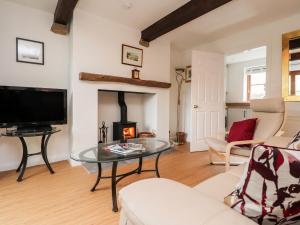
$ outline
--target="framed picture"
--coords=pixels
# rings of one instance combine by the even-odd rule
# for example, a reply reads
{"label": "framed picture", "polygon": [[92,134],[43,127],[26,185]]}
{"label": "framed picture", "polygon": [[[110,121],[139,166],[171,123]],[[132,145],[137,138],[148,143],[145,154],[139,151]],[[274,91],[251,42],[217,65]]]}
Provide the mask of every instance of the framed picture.
{"label": "framed picture", "polygon": [[42,42],[35,41],[26,39],[18,38],[16,38],[16,61],[18,62],[35,64],[44,65],[44,43]]}
{"label": "framed picture", "polygon": [[140,79],[140,71],[136,69],[135,69],[133,70],[132,71],[132,78],[135,79]]}
{"label": "framed picture", "polygon": [[187,83],[191,82],[192,74],[192,70],[191,66],[187,66],[185,72],[185,80]]}
{"label": "framed picture", "polygon": [[143,59],[143,49],[138,48],[130,46],[123,44],[122,47],[122,64],[130,65],[138,67],[142,67]]}

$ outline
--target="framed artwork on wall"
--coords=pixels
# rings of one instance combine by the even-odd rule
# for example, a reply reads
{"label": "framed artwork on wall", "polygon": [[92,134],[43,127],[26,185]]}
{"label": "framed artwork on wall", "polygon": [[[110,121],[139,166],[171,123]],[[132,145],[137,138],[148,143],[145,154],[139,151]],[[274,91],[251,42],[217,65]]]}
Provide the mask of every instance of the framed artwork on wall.
{"label": "framed artwork on wall", "polygon": [[140,71],[136,69],[135,69],[133,70],[132,71],[132,78],[135,79],[140,79]]}
{"label": "framed artwork on wall", "polygon": [[42,42],[36,41],[20,38],[16,38],[16,61],[18,62],[34,64],[44,65],[44,43]]}
{"label": "framed artwork on wall", "polygon": [[192,76],[192,67],[191,66],[187,66],[185,72],[185,80],[187,83],[191,82]]}
{"label": "framed artwork on wall", "polygon": [[131,46],[123,44],[122,47],[122,64],[135,66],[138,67],[142,67],[143,59],[143,49],[138,48]]}

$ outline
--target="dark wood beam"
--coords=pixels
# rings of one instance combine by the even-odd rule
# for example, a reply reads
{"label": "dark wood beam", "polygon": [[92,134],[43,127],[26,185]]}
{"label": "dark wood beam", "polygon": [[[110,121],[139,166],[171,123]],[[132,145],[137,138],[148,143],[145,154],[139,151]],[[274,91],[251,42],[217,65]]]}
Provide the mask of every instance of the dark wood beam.
{"label": "dark wood beam", "polygon": [[108,82],[112,82],[125,83],[133,85],[144,86],[150,87],[165,88],[170,88],[171,86],[171,84],[169,83],[157,81],[149,80],[134,79],[130,78],[116,76],[108,75],[96,74],[81,72],[79,75],[79,79],[85,81],[93,81]]}
{"label": "dark wood beam", "polygon": [[144,45],[165,34],[191,21],[217,8],[233,0],[192,0],[187,3],[169,14],[153,24],[141,32],[141,39],[140,44]]}
{"label": "dark wood beam", "polygon": [[58,0],[58,1],[54,15],[54,21],[52,26],[51,29],[54,33],[56,33],[65,35],[69,33],[69,27],[72,19],[74,8],[75,10],[76,5],[78,2],[78,0]]}

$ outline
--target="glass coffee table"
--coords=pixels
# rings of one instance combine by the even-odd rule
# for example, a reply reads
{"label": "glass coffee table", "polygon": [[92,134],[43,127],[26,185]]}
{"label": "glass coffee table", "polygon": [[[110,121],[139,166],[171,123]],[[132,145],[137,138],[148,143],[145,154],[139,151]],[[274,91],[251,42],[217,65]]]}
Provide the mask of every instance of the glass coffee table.
{"label": "glass coffee table", "polygon": [[[95,185],[92,187],[91,191],[94,192],[101,179],[111,179],[112,201],[113,209],[114,213],[118,211],[117,201],[116,188],[117,183],[126,177],[135,174],[140,174],[143,172],[155,172],[157,177],[160,177],[158,166],[159,160],[161,153],[171,149],[173,147],[171,143],[167,140],[160,139],[156,138],[137,138],[135,139],[130,139],[126,141],[117,141],[109,143],[104,144],[100,144],[96,147],[81,151],[77,153],[72,153],[70,157],[74,160],[87,163],[96,163],[98,166],[98,173]],[[121,146],[128,143],[142,144],[145,149],[144,151],[135,152],[127,155],[118,154],[107,150],[106,146],[117,144]],[[128,160],[133,160],[138,158],[139,162],[138,168],[130,172],[121,174],[117,174],[118,162]],[[155,169],[149,170],[143,170],[142,167],[144,157],[148,157],[156,154]],[[102,176],[102,170],[101,163],[112,163],[112,169],[111,176]]]}

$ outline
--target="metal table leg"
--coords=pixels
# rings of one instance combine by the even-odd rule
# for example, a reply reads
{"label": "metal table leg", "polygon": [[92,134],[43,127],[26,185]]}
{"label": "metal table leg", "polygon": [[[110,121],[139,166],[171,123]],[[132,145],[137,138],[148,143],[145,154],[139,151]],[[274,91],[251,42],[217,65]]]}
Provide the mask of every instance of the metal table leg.
{"label": "metal table leg", "polygon": [[156,160],[155,165],[156,176],[159,178],[160,178],[159,169],[158,168],[158,164],[161,153],[161,151],[157,156]]}
{"label": "metal table leg", "polygon": [[156,172],[156,177],[160,177],[158,165],[160,156],[162,152],[161,152],[157,154],[155,165],[155,171],[154,169],[150,170],[142,170],[143,158],[144,157],[139,157],[139,166],[135,170],[122,174],[117,175],[117,171],[118,161],[114,161],[112,164],[112,172],[111,176],[102,176],[102,172],[101,163],[99,162],[97,163],[98,167],[98,172],[97,179],[91,191],[94,192],[101,179],[111,179],[112,202],[112,208],[113,212],[118,212],[117,197],[117,193],[116,189],[117,183],[126,177],[131,175],[134,174],[139,174],[143,172]]}
{"label": "metal table leg", "polygon": [[27,164],[28,153],[27,146],[27,145],[24,138],[23,137],[19,137],[20,141],[21,140],[23,152],[22,160],[17,170],[17,171],[21,171],[17,179],[18,182],[21,182],[23,180],[23,176],[25,172]]}
{"label": "metal table leg", "polygon": [[139,157],[139,165],[138,170],[138,174],[141,174],[142,170],[143,160],[142,156],[140,159]]}
{"label": "metal table leg", "polygon": [[51,174],[55,174],[54,173],[53,169],[52,169],[47,157],[47,148],[48,142],[51,136],[51,134],[47,135],[49,136],[43,135],[41,143],[41,153],[44,161],[47,167]]}
{"label": "metal table leg", "polygon": [[93,192],[97,189],[96,188],[100,181],[102,173],[102,170],[101,163],[97,163],[98,167],[98,172],[97,179],[95,184],[91,190],[91,192]]}
{"label": "metal table leg", "polygon": [[[16,172],[20,172],[21,167],[22,168],[24,157],[24,150],[22,150],[22,158],[20,163],[16,171]],[[23,148],[23,147],[22,146],[22,148]]]}
{"label": "metal table leg", "polygon": [[114,161],[112,167],[112,176],[111,180],[112,184],[111,191],[112,189],[112,199],[113,209],[111,209],[115,212],[118,212],[117,200],[116,187],[116,182],[117,184],[116,180],[117,168],[118,162],[116,161]]}

